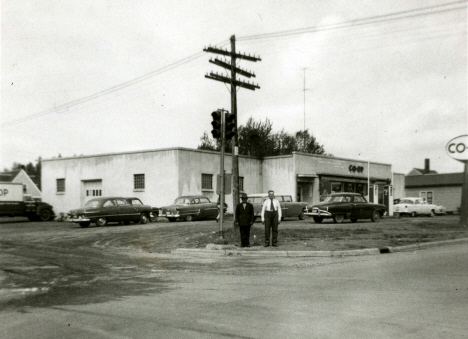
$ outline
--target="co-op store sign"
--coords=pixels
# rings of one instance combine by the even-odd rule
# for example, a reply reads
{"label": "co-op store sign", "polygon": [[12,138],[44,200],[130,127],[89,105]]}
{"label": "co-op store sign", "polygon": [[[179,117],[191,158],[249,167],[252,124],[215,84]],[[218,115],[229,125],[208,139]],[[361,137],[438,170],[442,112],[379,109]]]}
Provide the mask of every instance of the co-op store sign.
{"label": "co-op store sign", "polygon": [[449,141],[446,146],[446,152],[453,158],[457,160],[464,161],[468,161],[468,135],[464,135],[457,137]]}

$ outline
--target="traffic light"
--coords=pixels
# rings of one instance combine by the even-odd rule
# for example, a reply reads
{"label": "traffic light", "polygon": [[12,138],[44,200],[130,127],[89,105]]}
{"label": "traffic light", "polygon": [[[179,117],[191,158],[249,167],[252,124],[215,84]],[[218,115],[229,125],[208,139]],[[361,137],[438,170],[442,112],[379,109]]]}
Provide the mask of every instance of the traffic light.
{"label": "traffic light", "polygon": [[213,128],[211,132],[213,136],[213,138],[218,139],[220,139],[222,136],[222,132],[221,127],[222,129],[221,116],[222,112],[218,110],[211,113],[213,120],[211,124],[212,124]]}
{"label": "traffic light", "polygon": [[226,113],[225,132],[225,139],[230,140],[234,137],[236,129],[235,119],[235,115],[232,113]]}

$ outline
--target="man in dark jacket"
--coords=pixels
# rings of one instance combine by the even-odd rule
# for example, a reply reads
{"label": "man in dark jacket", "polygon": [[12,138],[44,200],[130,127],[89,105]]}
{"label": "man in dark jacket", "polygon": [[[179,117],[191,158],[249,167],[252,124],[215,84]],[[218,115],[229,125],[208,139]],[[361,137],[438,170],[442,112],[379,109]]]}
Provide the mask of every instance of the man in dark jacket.
{"label": "man in dark jacket", "polygon": [[237,205],[235,214],[235,218],[236,222],[239,226],[241,238],[241,247],[250,247],[249,241],[250,235],[250,228],[254,221],[254,208],[252,204],[247,201],[247,194],[244,193],[241,197],[242,202]]}

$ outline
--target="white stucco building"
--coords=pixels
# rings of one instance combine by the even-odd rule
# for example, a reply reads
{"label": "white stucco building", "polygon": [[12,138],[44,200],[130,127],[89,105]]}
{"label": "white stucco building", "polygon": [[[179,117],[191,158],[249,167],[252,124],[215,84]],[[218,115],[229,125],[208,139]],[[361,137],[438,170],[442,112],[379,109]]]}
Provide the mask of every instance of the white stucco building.
{"label": "white stucco building", "polygon": [[[146,204],[158,207],[172,203],[177,196],[193,194],[203,194],[213,201],[217,201],[216,186],[216,178],[219,173],[220,163],[219,152],[182,148],[170,148],[141,151],[42,160],[42,188],[43,199],[54,206],[55,211],[66,212],[81,205],[94,196],[136,196]],[[262,159],[246,156],[239,156],[239,165],[240,189],[248,193],[262,193],[272,189],[278,192],[292,195],[297,201],[318,202],[330,193],[346,191],[360,192],[367,196],[368,182],[370,182],[371,200],[383,202],[384,190],[392,179],[391,165],[379,163],[301,153],[295,153],[290,155],[270,157]],[[231,154],[225,156],[225,173],[231,173]],[[232,196],[227,196],[228,211],[232,213]]]}

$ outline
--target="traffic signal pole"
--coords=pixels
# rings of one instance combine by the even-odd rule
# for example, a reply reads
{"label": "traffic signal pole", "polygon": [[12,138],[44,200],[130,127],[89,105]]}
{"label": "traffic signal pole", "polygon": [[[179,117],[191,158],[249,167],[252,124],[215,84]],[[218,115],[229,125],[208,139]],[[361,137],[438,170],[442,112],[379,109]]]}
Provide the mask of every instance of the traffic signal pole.
{"label": "traffic signal pole", "polygon": [[[240,68],[236,66],[237,59],[254,62],[261,61],[261,58],[257,56],[243,53],[236,53],[235,35],[231,35],[230,42],[231,51],[215,47],[204,48],[204,51],[230,57],[230,64],[226,59],[224,60],[218,59],[210,60],[211,63],[230,71],[231,75],[230,77],[225,75],[212,72],[204,76],[206,78],[230,84],[231,102],[231,112],[234,116],[235,131],[232,137],[232,169],[233,203],[233,208],[235,211],[235,208],[239,202],[239,188],[238,137],[237,91],[237,87],[244,88],[251,90],[260,89],[259,85],[252,82],[236,79],[237,75],[241,75],[249,78],[256,77],[254,73]],[[237,229],[236,222],[234,218],[233,228]],[[224,150],[224,146],[222,146],[223,152]]]}
{"label": "traffic signal pole", "polygon": [[226,135],[225,126],[225,115],[224,110],[220,110],[221,112],[221,143],[220,166],[220,173],[221,177],[220,182],[221,186],[220,191],[220,201],[219,216],[220,214],[219,223],[219,237],[217,241],[214,242],[217,244],[228,244],[224,237],[224,208],[225,190],[225,186],[224,182],[225,178],[224,162],[225,144],[225,133]]}

